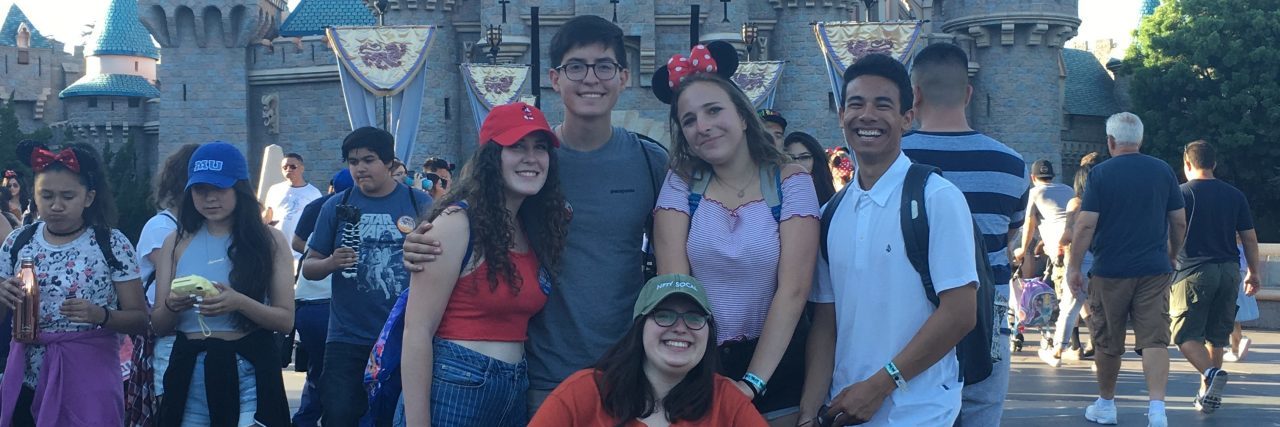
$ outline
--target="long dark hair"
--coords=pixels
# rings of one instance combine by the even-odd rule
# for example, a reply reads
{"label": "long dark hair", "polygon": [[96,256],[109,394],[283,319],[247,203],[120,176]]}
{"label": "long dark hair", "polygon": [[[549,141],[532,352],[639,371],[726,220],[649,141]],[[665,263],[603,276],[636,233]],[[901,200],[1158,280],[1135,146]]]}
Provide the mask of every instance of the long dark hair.
{"label": "long dark hair", "polygon": [[818,200],[820,206],[825,204],[836,192],[829,166],[829,161],[825,150],[815,137],[804,132],[797,131],[789,134],[784,138],[784,148],[795,143],[802,144],[813,158],[813,166],[811,171]]}
{"label": "long dark hair", "polygon": [[157,178],[157,182],[152,199],[159,209],[177,209],[182,203],[189,172],[188,168],[191,157],[200,144],[185,144],[167,158]]}
{"label": "long dark hair", "polygon": [[[516,273],[508,253],[514,241],[511,219],[505,208],[505,185],[502,175],[501,155],[503,147],[495,143],[486,143],[474,152],[453,189],[437,202],[429,219],[433,220],[457,202],[467,201],[470,237],[474,252],[482,256],[488,267],[488,278],[491,290],[496,289],[499,278],[505,278],[515,292],[519,292],[522,280]],[[561,256],[567,235],[569,215],[558,178],[559,168],[556,150],[550,149],[546,182],[538,193],[525,199],[517,213],[517,218],[524,227],[540,263],[548,269],[553,278],[559,270]]]}
{"label": "long dark hair", "polygon": [[[634,320],[624,337],[609,349],[595,365],[595,379],[605,412],[620,421],[616,427],[623,427],[632,420],[649,416],[657,409],[655,391],[644,372],[644,364],[646,357],[643,340],[644,327],[651,315],[646,315]],[[662,400],[661,404],[666,413],[667,420],[673,424],[680,420],[694,421],[703,418],[709,411],[714,401],[715,378],[718,362],[714,339],[717,333],[715,319],[709,316],[707,325],[708,331],[708,342],[703,357]]]}
{"label": "long dark hair", "polygon": [[5,170],[6,173],[13,171],[14,177],[5,177],[1,183],[5,188],[0,193],[0,207],[8,211],[8,204],[12,201],[13,197],[8,190],[8,186],[10,182],[17,182],[19,185],[18,204],[20,209],[27,209],[32,201],[31,192],[29,184],[25,182],[20,172],[13,170]]}
{"label": "long dark hair", "polygon": [[[86,144],[72,144],[64,147],[72,150],[79,164],[80,172],[72,171],[60,162],[52,162],[41,171],[35,173],[36,177],[44,173],[59,171],[65,171],[77,175],[81,184],[89,191],[95,191],[94,202],[83,210],[82,217],[86,226],[106,231],[113,227],[117,220],[117,210],[113,192],[110,183],[106,177],[103,160],[95,148]],[[49,149],[42,144],[32,141],[23,141],[18,148],[18,156],[29,167],[31,154],[35,149]],[[110,244],[108,239],[104,244]]]}
{"label": "long dark hair", "polygon": [[1083,199],[1086,187],[1088,175],[1094,166],[1101,162],[1101,154],[1097,152],[1091,152],[1082,157],[1079,167],[1076,172],[1073,183],[1073,188],[1077,198]]}
{"label": "long dark hair", "polygon": [[[231,241],[227,254],[232,266],[229,275],[230,287],[256,301],[265,303],[268,286],[272,279],[275,267],[274,262],[275,241],[272,236],[272,230],[265,225],[259,215],[261,207],[249,182],[245,180],[239,180],[232,186],[236,199],[236,206],[231,215]],[[188,188],[184,193],[182,204],[178,213],[180,228],[178,237],[179,241],[186,236],[195,234],[205,223],[206,219],[194,206],[192,191]],[[238,312],[232,314],[236,325],[243,329],[250,329],[255,325]]]}
{"label": "long dark hair", "polygon": [[714,73],[698,73],[684,79],[672,96],[669,117],[669,122],[673,143],[670,155],[671,170],[687,181],[691,181],[694,173],[698,171],[707,171],[711,169],[710,164],[695,155],[692,151],[680,125],[678,114],[678,101],[685,90],[694,83],[703,82],[712,84],[726,92],[734,107],[735,112],[746,123],[745,138],[751,158],[758,165],[775,165],[779,167],[791,161],[777,149],[770,134],[766,129],[747,96],[731,82]]}

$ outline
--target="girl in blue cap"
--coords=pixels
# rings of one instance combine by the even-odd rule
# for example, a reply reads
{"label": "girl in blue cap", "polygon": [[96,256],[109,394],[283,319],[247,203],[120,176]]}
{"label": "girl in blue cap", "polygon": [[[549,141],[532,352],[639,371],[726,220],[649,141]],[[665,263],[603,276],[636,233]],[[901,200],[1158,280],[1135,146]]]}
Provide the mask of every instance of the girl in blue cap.
{"label": "girl in blue cap", "polygon": [[132,246],[122,233],[112,228],[116,215],[114,199],[101,159],[93,148],[79,144],[53,152],[38,144],[24,142],[19,147],[19,158],[27,159],[35,174],[35,200],[42,220],[12,232],[0,248],[0,277],[9,278],[0,285],[0,317],[8,313],[25,300],[21,282],[17,277],[22,259],[33,260],[39,301],[35,316],[37,336],[26,341],[14,337],[0,389],[0,426],[94,426],[124,422],[123,382],[120,367],[118,333],[137,334],[146,330],[145,306]]}
{"label": "girl in blue cap", "polygon": [[177,332],[168,370],[163,379],[165,398],[161,403],[159,425],[189,425],[246,426],[254,425],[281,426],[289,424],[288,405],[278,364],[280,357],[271,331],[286,332],[292,329],[294,311],[292,257],[288,243],[279,231],[264,225],[259,215],[261,207],[250,184],[246,162],[240,151],[230,144],[217,142],[201,145],[191,156],[185,193],[178,213],[179,231],[167,238],[160,250],[161,261],[156,265],[157,301],[164,305],[153,311],[153,329],[158,336]]}

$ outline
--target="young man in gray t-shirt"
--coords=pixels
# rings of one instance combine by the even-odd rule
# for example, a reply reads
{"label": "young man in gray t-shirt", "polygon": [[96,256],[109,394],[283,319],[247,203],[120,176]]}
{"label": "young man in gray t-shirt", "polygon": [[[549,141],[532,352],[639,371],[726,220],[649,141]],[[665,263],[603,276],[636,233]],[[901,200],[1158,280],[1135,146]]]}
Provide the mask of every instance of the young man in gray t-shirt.
{"label": "young man in gray t-shirt", "polygon": [[[564,122],[554,128],[562,143],[559,153],[561,188],[573,212],[561,270],[545,308],[531,320],[526,348],[530,386],[530,415],[562,380],[574,372],[593,365],[605,351],[624,335],[631,322],[631,309],[645,280],[642,273],[642,238],[669,161],[665,149],[654,143],[644,141],[611,122],[611,112],[630,77],[621,29],[602,17],[587,15],[569,19],[552,39],[550,60],[556,66],[549,71],[549,79],[564,105]],[[419,271],[440,252],[439,243],[426,241],[422,226],[406,238],[405,250],[406,268]]]}

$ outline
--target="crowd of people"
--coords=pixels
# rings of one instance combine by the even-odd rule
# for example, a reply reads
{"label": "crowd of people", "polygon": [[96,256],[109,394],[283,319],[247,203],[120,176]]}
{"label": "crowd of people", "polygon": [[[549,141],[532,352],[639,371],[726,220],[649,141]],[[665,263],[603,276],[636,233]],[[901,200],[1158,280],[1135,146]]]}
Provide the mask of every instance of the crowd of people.
{"label": "crowd of people", "polygon": [[[1042,275],[1057,288],[1057,320],[1038,352],[1051,367],[1068,358],[1095,358],[1100,397],[1083,411],[1090,422],[1116,424],[1116,381],[1130,321],[1148,382],[1150,426],[1167,426],[1164,403],[1171,342],[1204,377],[1194,405],[1207,414],[1219,408],[1228,377],[1222,361],[1243,358],[1249,342],[1239,337],[1237,307],[1260,286],[1257,240],[1244,194],[1214,177],[1215,153],[1209,142],[1193,141],[1184,149],[1184,185],[1166,163],[1140,153],[1143,130],[1138,116],[1120,113],[1107,120],[1108,158],[1085,156],[1071,186],[1056,183],[1053,163],[1039,159],[1029,168],[1019,152],[971,128],[965,112],[971,96],[965,51],[950,43],[930,44],[914,56],[911,70],[887,55],[869,54],[844,71],[838,123],[846,146],[832,151],[807,132],[789,132],[782,112],[757,109],[730,79],[739,64],[733,47],[717,41],[674,56],[653,73],[652,95],[669,106],[669,148],[611,123],[611,111],[631,77],[622,29],[598,16],[568,20],[551,41],[549,80],[563,102],[564,121],[553,127],[538,108],[521,102],[494,107],[485,117],[472,155],[455,177],[455,164],[433,156],[416,171],[394,155],[394,137],[374,127],[355,129],[340,144],[345,167],[332,178],[326,195],[306,181],[304,157],[290,152],[281,160],[282,181],[257,200],[243,152],[225,142],[186,145],[169,155],[156,179],[156,208],[135,246],[113,226],[117,212],[97,150],[80,144],[54,151],[37,142],[23,142],[17,155],[34,170],[33,184],[6,170],[1,193],[0,314],[18,313],[29,295],[17,269],[31,259],[39,286],[36,339],[14,338],[0,384],[0,425],[29,426],[344,426],[853,425],[999,425],[1007,392],[1018,279]],[[279,363],[296,337],[306,378],[299,410],[291,415]],[[1079,339],[1079,318],[1087,319],[1089,343]]]}

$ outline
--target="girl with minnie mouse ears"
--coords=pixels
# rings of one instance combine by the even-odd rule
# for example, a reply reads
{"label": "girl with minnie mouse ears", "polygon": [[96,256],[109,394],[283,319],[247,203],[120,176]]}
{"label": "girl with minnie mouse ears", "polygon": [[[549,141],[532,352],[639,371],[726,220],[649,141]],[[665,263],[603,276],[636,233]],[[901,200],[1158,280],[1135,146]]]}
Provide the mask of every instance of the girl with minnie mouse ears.
{"label": "girl with minnie mouse ears", "polygon": [[[811,175],[776,148],[749,98],[730,80],[738,66],[737,51],[728,44],[719,41],[694,47],[688,56],[676,54],[653,74],[652,91],[660,101],[670,104],[671,148],[671,170],[661,188],[655,215],[655,254],[659,274],[696,274],[708,290],[713,318],[722,320],[716,338],[717,352],[726,355],[720,362],[719,374],[729,378],[762,413],[797,405],[803,378],[803,338],[803,333],[795,333],[809,290],[813,269],[816,255],[819,209]],[[743,254],[729,258],[723,254]]]}

